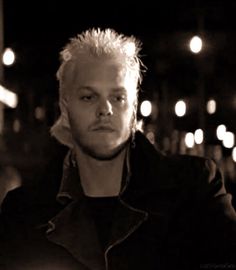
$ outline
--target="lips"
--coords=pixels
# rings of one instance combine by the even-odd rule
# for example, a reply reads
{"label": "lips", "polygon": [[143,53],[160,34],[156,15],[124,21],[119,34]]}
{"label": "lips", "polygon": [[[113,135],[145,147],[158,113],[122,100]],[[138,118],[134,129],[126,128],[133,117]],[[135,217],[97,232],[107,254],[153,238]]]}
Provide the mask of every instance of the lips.
{"label": "lips", "polygon": [[91,130],[93,131],[108,132],[113,132],[114,130],[111,126],[101,125],[95,127]]}

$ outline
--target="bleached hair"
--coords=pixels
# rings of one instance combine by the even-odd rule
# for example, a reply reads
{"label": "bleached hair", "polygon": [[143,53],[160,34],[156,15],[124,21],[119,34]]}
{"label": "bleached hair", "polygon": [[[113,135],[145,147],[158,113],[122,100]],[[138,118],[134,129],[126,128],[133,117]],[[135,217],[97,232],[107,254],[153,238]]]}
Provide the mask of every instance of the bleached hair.
{"label": "bleached hair", "polygon": [[80,59],[85,59],[91,57],[95,58],[106,57],[114,59],[122,59],[122,62],[125,68],[132,72],[137,84],[137,91],[142,79],[142,72],[146,69],[140,58],[141,42],[133,36],[127,36],[118,33],[114,30],[109,28],[102,30],[99,28],[93,28],[83,32],[70,40],[62,50],[60,53],[60,59],[61,63],[56,75],[59,82],[59,103],[61,115],[51,128],[50,132],[59,142],[66,145],[71,148],[73,145],[67,113],[66,106],[66,96],[68,92],[66,85],[71,82],[76,66]]}

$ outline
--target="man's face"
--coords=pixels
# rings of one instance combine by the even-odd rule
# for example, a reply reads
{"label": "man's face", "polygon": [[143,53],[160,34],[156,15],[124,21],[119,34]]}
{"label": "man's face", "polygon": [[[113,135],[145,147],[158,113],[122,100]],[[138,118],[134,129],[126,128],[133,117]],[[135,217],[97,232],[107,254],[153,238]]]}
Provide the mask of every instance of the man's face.
{"label": "man's face", "polygon": [[134,78],[131,73],[125,70],[121,63],[116,60],[107,60],[109,59],[99,60],[95,59],[85,63],[77,64],[78,72],[75,76],[73,83],[68,90],[69,95],[68,100],[68,115],[73,139],[77,147],[85,153],[97,159],[103,160],[110,159],[118,154],[123,148],[130,136],[132,123],[134,118],[136,99],[136,83]]}

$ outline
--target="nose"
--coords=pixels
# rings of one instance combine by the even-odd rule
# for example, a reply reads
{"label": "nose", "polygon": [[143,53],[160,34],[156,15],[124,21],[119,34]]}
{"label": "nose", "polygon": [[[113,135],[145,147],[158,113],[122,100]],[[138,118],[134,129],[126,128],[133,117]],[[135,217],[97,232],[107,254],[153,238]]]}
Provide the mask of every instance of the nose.
{"label": "nose", "polygon": [[97,116],[100,117],[109,116],[113,114],[111,102],[110,104],[109,100],[101,100],[98,105],[97,110]]}

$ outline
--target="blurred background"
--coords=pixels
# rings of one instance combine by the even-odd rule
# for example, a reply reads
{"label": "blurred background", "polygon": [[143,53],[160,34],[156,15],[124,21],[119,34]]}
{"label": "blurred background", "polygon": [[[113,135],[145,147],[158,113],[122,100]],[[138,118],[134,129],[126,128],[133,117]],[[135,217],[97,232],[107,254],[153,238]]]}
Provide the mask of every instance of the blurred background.
{"label": "blurred background", "polygon": [[141,127],[148,138],[158,149],[169,154],[178,153],[212,157],[223,170],[228,188],[235,193],[236,177],[236,147],[235,143],[236,125],[236,82],[235,78],[236,64],[236,0],[208,1],[148,1],[133,3],[119,1],[108,4],[100,1],[87,3],[76,1],[54,1],[0,0],[0,50],[1,56],[0,75],[0,161],[3,168],[11,168],[19,173],[17,185],[22,181],[31,181],[43,169],[51,150],[49,129],[59,115],[58,100],[58,83],[55,76],[59,63],[59,52],[69,39],[78,33],[91,27],[111,27],[118,31],[128,35],[134,35],[143,42],[142,59],[148,69],[144,75],[137,118],[144,121]]}

